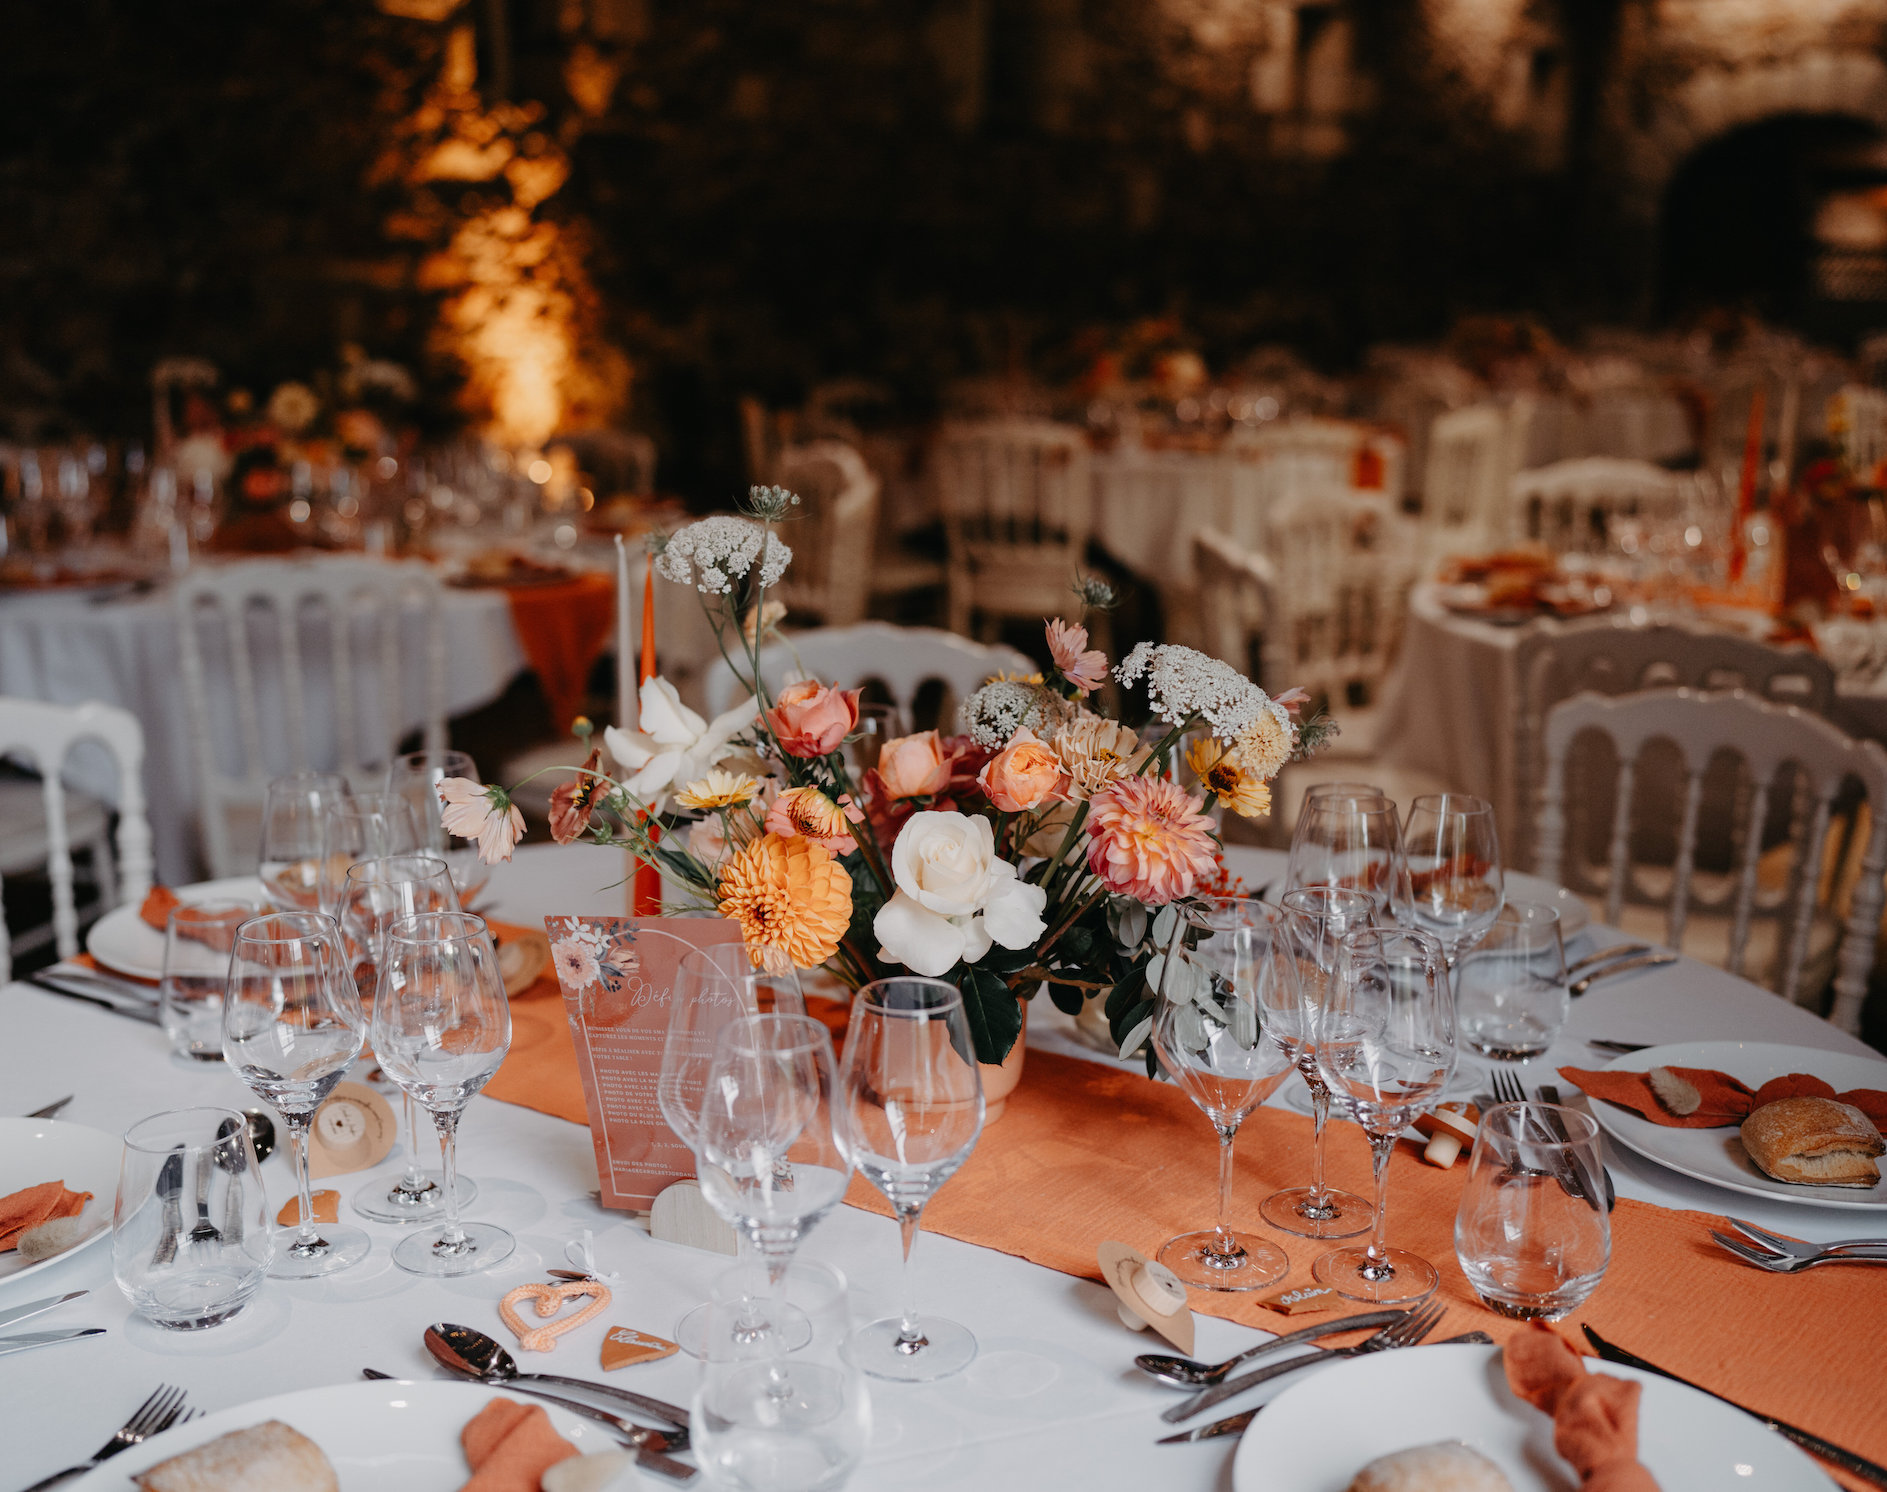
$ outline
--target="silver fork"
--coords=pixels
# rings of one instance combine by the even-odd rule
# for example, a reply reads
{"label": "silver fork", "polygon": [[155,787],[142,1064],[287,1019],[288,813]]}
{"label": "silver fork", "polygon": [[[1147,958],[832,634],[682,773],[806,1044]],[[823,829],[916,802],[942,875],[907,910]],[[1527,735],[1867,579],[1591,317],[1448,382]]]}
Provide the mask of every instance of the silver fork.
{"label": "silver fork", "polygon": [[1839,1241],[1818,1245],[1804,1243],[1775,1234],[1742,1220],[1726,1216],[1726,1221],[1739,1232],[1759,1245],[1777,1253],[1799,1258],[1853,1251],[1887,1250],[1887,1237],[1865,1238]]}
{"label": "silver fork", "polygon": [[80,1464],[58,1471],[27,1488],[22,1492],[40,1492],[69,1478],[89,1471],[103,1461],[195,1416],[196,1412],[184,1410],[185,1390],[161,1385],[152,1394],[90,1459]]}
{"label": "silver fork", "polygon": [[1887,1245],[1877,1240],[1856,1240],[1818,1247],[1785,1239],[1735,1219],[1725,1219],[1755,1241],[1754,1245],[1712,1230],[1712,1238],[1728,1252],[1754,1266],[1773,1273],[1792,1274],[1826,1263],[1864,1263],[1887,1264]]}
{"label": "silver fork", "polygon": [[1179,1423],[1251,1388],[1310,1365],[1416,1345],[1432,1332],[1445,1314],[1446,1307],[1437,1301],[1431,1301],[1354,1346],[1320,1351],[1254,1370],[1206,1390],[1161,1413],[1167,1423]]}
{"label": "silver fork", "polygon": [[1517,1076],[1504,1068],[1495,1068],[1493,1074],[1491,1084],[1493,1096],[1500,1103],[1521,1103],[1525,1101],[1524,1089]]}

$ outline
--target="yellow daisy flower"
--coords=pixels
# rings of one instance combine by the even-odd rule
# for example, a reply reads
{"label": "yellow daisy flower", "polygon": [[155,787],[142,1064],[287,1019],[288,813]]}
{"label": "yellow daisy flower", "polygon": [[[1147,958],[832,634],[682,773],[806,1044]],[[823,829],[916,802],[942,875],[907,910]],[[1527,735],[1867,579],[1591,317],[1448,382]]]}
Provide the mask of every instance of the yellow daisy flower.
{"label": "yellow daisy flower", "polygon": [[704,777],[689,784],[675,795],[674,801],[682,808],[697,811],[711,811],[735,806],[752,801],[760,793],[761,783],[753,776],[714,769]]}
{"label": "yellow daisy flower", "polygon": [[1217,740],[1201,735],[1191,743],[1186,752],[1186,759],[1199,782],[1215,795],[1223,805],[1244,818],[1268,817],[1272,804],[1269,785],[1244,771],[1233,753]]}

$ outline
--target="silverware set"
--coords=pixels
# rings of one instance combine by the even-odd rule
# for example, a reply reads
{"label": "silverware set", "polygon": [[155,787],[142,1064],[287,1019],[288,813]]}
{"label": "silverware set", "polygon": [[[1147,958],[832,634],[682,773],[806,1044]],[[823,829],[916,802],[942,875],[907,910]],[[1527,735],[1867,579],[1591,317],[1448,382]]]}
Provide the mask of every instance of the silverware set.
{"label": "silverware set", "polygon": [[83,1462],[54,1473],[22,1491],[39,1492],[92,1469],[104,1461],[176,1425],[197,1417],[200,1411],[186,1409],[184,1389],[160,1385],[94,1455]]}
{"label": "silverware set", "polygon": [[[105,1334],[105,1328],[90,1327],[26,1333],[0,1337],[0,1355],[7,1355],[36,1348]],[[43,1299],[0,1311],[0,1327],[14,1325],[89,1295],[89,1290],[77,1290],[66,1294]]]}
{"label": "silverware set", "polygon": [[120,1015],[154,1025],[160,1023],[157,988],[73,965],[63,964],[36,971],[26,976],[29,983],[63,997],[98,1006]]}
{"label": "silverware set", "polygon": [[[1499,1103],[1514,1104],[1527,1102],[1527,1095],[1517,1076],[1506,1069],[1496,1069],[1491,1078],[1492,1095]],[[1602,1170],[1605,1209],[1609,1212],[1616,1207],[1616,1190],[1608,1167]],[[1539,1103],[1554,1106],[1562,1104],[1557,1085],[1541,1085],[1537,1090]],[[1583,1191],[1581,1180],[1570,1168],[1560,1176],[1561,1185],[1574,1195],[1581,1195]],[[1549,1113],[1544,1121],[1554,1140],[1565,1142],[1569,1138],[1556,1117]]]}
{"label": "silverware set", "polygon": [[1147,1374],[1173,1387],[1197,1389],[1217,1385],[1236,1367],[1291,1346],[1313,1341],[1324,1336],[1387,1326],[1402,1319],[1407,1313],[1400,1309],[1386,1309],[1336,1319],[1307,1327],[1258,1345],[1217,1364],[1203,1364],[1190,1359],[1162,1354],[1145,1354],[1135,1358],[1135,1365]]}
{"label": "silverware set", "polygon": [[1596,982],[1631,972],[1670,965],[1678,961],[1678,954],[1653,949],[1649,944],[1625,944],[1590,954],[1567,967],[1568,992],[1571,997],[1582,996]]}
{"label": "silverware set", "polygon": [[1713,1229],[1711,1237],[1724,1249],[1754,1266],[1773,1273],[1790,1274],[1829,1263],[1887,1264],[1887,1238],[1853,1239],[1818,1245],[1803,1243],[1768,1231],[1748,1222],[1726,1217],[1726,1222],[1745,1237],[1737,1240]]}

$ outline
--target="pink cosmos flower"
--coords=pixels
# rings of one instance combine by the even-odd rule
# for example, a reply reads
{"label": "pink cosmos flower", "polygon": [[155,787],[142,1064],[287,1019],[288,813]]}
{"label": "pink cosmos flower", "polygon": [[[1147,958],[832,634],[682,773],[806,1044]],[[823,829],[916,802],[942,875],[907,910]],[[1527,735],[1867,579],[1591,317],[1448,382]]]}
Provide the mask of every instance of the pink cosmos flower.
{"label": "pink cosmos flower", "polygon": [[1191,894],[1196,881],[1213,870],[1215,848],[1210,821],[1200,812],[1204,800],[1185,792],[1177,783],[1158,777],[1133,776],[1123,779],[1090,800],[1088,866],[1111,890],[1157,906]]}
{"label": "pink cosmos flower", "polygon": [[445,778],[436,787],[442,806],[441,823],[446,830],[458,837],[477,840],[480,860],[487,865],[509,860],[525,829],[525,820],[503,789],[495,785],[484,785],[465,778]]}
{"label": "pink cosmos flower", "polygon": [[1087,649],[1088,633],[1086,627],[1056,618],[1046,622],[1046,635],[1055,668],[1084,695],[1100,687],[1105,681],[1107,670],[1107,658],[1101,651]]}

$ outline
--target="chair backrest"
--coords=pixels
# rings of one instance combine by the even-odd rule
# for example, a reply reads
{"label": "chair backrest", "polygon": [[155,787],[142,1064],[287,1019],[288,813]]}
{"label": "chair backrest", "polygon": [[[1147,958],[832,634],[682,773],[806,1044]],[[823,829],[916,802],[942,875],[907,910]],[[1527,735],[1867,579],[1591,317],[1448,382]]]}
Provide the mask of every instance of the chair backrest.
{"label": "chair backrest", "polygon": [[1828,424],[1837,434],[1850,470],[1868,479],[1887,458],[1887,391],[1850,383],[1842,387],[1828,403]]}
{"label": "chair backrest", "polygon": [[825,625],[847,625],[864,619],[870,595],[871,564],[879,503],[879,482],[856,449],[838,440],[820,440],[784,449],[774,466],[774,481],[801,496],[798,519],[785,534],[794,551],[794,561],[774,595],[793,610],[814,615]]}
{"label": "chair backrest", "polygon": [[1355,421],[1324,418],[1301,418],[1274,422],[1255,429],[1237,428],[1226,439],[1226,453],[1234,462],[1258,465],[1264,486],[1273,500],[1319,492],[1360,492],[1379,496],[1399,504],[1405,485],[1404,444],[1400,437],[1383,429]]}
{"label": "chair backrest", "polygon": [[1647,461],[1592,455],[1518,473],[1512,481],[1509,531],[1517,538],[1537,541],[1558,552],[1605,548],[1608,521],[1622,516],[1675,517],[1682,513],[1686,498],[1684,479]]}
{"label": "chair backrest", "polygon": [[1520,464],[1533,413],[1533,401],[1523,396],[1505,404],[1486,402],[1439,413],[1429,432],[1423,486],[1423,547],[1427,561],[1497,545],[1505,540],[1509,482]]}
{"label": "chair backrest", "polygon": [[1799,775],[1789,823],[1795,859],[1789,892],[1779,908],[1786,931],[1776,986],[1785,999],[1795,999],[1806,959],[1834,802],[1849,780],[1858,780],[1867,797],[1869,832],[1841,946],[1830,1019],[1846,1031],[1857,1031],[1873,960],[1887,867],[1887,754],[1877,742],[1855,740],[1827,721],[1792,706],[1773,705],[1741,691],[1711,694],[1683,688],[1607,697],[1588,692],[1558,703],[1548,715],[1545,729],[1546,769],[1541,792],[1536,872],[1556,879],[1562,872],[1567,835],[1566,780],[1569,753],[1577,737],[1595,729],[1611,739],[1619,762],[1609,846],[1606,921],[1616,924],[1631,878],[1632,786],[1640,754],[1652,740],[1669,740],[1682,755],[1686,783],[1669,886],[1668,944],[1679,947],[1691,903],[1705,773],[1719,752],[1730,751],[1746,764],[1751,789],[1739,798],[1732,842],[1740,846],[1733,896],[1728,968],[1741,975],[1756,895],[1771,788],[1781,766],[1792,763]]}
{"label": "chair backrest", "polygon": [[428,750],[445,745],[444,649],[440,585],[430,566],[345,557],[250,561],[194,568],[176,585],[175,600],[183,674],[201,794],[206,851],[214,876],[228,876],[250,868],[254,856],[232,836],[232,809],[259,809],[271,776],[308,769],[338,770],[360,784],[378,776],[408,730],[421,729]]}
{"label": "chair backrest", "polygon": [[940,431],[932,462],[939,504],[953,540],[970,544],[1062,549],[1079,558],[1084,551],[1092,520],[1092,483],[1085,431],[1042,420],[948,421]]}
{"label": "chair backrest", "polygon": [[[126,710],[95,702],[72,707],[16,698],[0,699],[0,755],[28,758],[40,774],[47,826],[48,874],[52,892],[54,939],[60,958],[71,958],[78,952],[76,907],[62,773],[69,751],[80,742],[96,742],[113,757],[119,780],[116,885],[118,903],[142,903],[152,885],[151,835],[145,805],[143,771],[144,739],[138,719]],[[4,918],[0,915],[0,983],[10,977],[10,949]]]}
{"label": "chair backrest", "polygon": [[[791,674],[808,675],[842,688],[855,688],[875,679],[885,687],[908,727],[919,690],[930,681],[942,682],[951,700],[958,704],[999,671],[1026,675],[1035,672],[1038,665],[1015,649],[1001,645],[983,645],[942,629],[896,626],[881,622],[868,622],[853,626],[816,629],[795,634],[760,650],[761,675],[770,692],[776,692]],[[719,715],[744,694],[743,688],[727,661],[718,659],[707,672],[705,692],[710,715]],[[952,716],[945,714],[945,734]]]}
{"label": "chair backrest", "polygon": [[1274,574],[1283,578],[1272,594],[1277,619],[1266,635],[1266,687],[1323,689],[1340,702],[1351,685],[1371,685],[1383,675],[1399,638],[1410,572],[1408,522],[1380,499],[1325,492],[1279,501],[1268,514],[1265,553]]}
{"label": "chair backrest", "polygon": [[1274,683],[1263,676],[1263,664],[1255,646],[1268,634],[1274,619],[1275,574],[1266,557],[1248,551],[1217,530],[1205,530],[1193,536],[1193,566],[1197,581],[1197,611],[1202,631],[1203,650],[1265,684]]}

